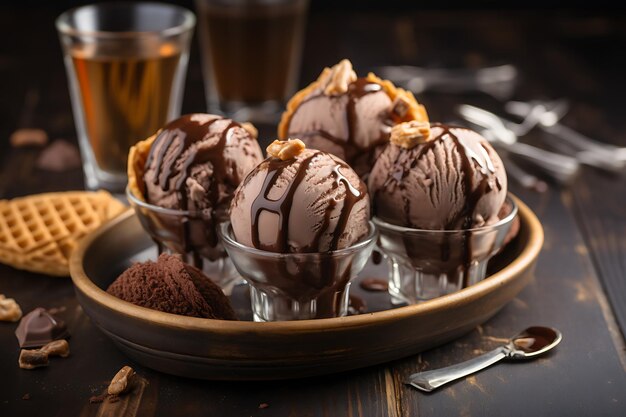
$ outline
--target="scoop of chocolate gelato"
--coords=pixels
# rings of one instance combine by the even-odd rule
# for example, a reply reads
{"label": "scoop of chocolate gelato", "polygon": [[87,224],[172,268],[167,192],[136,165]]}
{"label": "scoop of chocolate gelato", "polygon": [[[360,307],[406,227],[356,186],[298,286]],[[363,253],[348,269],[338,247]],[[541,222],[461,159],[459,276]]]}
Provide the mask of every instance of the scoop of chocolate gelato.
{"label": "scoop of chocolate gelato", "polygon": [[143,177],[145,185],[145,200],[151,204],[170,209],[217,212],[226,210],[233,192],[247,173],[263,159],[261,150],[255,137],[239,123],[216,115],[204,114],[190,114],[170,122],[160,131],[151,147],[145,166]]}
{"label": "scoop of chocolate gelato", "polygon": [[156,262],[149,261],[135,264],[122,273],[108,288],[107,292],[125,301],[144,307],[164,312],[194,317],[229,320],[237,320],[236,316],[228,298],[223,294],[222,290],[198,269],[183,262],[178,256],[165,254],[161,254]]}
{"label": "scoop of chocolate gelato", "polygon": [[396,87],[370,73],[367,77],[357,77],[349,60],[343,60],[332,68],[326,68],[315,82],[296,94],[289,102],[279,127],[279,138],[284,139],[298,137],[310,148],[332,153],[345,161],[362,177],[369,172],[376,158],[388,142],[391,127],[402,121],[426,118],[425,110],[419,105],[412,94]]}
{"label": "scoop of chocolate gelato", "polygon": [[[349,247],[368,234],[369,199],[365,185],[354,171],[343,161],[331,154],[312,149],[304,149],[304,145],[299,140],[287,141],[277,141],[268,148],[270,156],[252,171],[236,191],[231,204],[230,218],[234,235],[237,241],[244,245],[268,251],[284,253],[325,252]],[[278,152],[271,156],[274,145]]]}
{"label": "scoop of chocolate gelato", "polygon": [[499,220],[499,213],[507,195],[507,178],[503,163],[491,145],[479,134],[468,129],[432,124],[429,128],[428,137],[413,146],[402,146],[401,125],[397,126],[399,141],[392,136],[391,142],[378,159],[369,177],[368,187],[373,199],[373,213],[386,222],[407,227],[431,230],[456,230],[483,226],[495,223]]}

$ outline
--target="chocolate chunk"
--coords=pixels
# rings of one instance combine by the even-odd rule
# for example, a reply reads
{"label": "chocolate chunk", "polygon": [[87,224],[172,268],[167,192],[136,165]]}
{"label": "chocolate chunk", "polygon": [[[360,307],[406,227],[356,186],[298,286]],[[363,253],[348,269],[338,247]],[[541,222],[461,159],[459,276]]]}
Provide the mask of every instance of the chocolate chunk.
{"label": "chocolate chunk", "polygon": [[388,279],[372,278],[365,278],[360,283],[360,287],[366,291],[377,292],[384,292],[388,290]]}
{"label": "chocolate chunk", "polygon": [[57,139],[42,151],[36,163],[37,168],[44,170],[55,172],[61,172],[77,168],[81,166],[81,158],[77,147],[71,143],[61,139]]}
{"label": "chocolate chunk", "polygon": [[105,401],[107,399],[108,395],[109,394],[105,393],[100,395],[90,397],[89,402],[92,404],[101,403]]}
{"label": "chocolate chunk", "polygon": [[40,347],[52,341],[65,338],[69,336],[65,323],[52,315],[43,308],[37,308],[22,318],[15,332],[19,342],[20,347],[25,348]]}

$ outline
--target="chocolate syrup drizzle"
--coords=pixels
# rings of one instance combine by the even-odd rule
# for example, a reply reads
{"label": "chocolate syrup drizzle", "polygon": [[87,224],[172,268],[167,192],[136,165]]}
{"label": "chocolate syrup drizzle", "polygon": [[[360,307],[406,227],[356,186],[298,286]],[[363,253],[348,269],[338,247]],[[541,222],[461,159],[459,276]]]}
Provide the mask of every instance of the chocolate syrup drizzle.
{"label": "chocolate syrup drizzle", "polygon": [[[430,127],[441,128],[442,132],[436,137],[423,144],[399,153],[396,158],[381,189],[385,189],[397,185],[401,190],[406,225],[411,225],[410,216],[410,202],[405,190],[404,180],[417,165],[423,156],[434,148],[439,141],[452,140],[458,150],[461,160],[461,167],[466,198],[462,210],[445,225],[444,229],[448,230],[463,229],[468,229],[472,227],[474,214],[478,203],[481,197],[492,189],[490,182],[489,173],[495,173],[495,168],[486,149],[479,143],[480,153],[475,152],[465,139],[454,134],[451,129],[467,129],[445,125],[434,122]],[[483,175],[479,183],[475,185],[474,163],[478,165],[480,171]],[[501,186],[496,177],[496,186],[500,190]]]}
{"label": "chocolate syrup drizzle", "polygon": [[[344,152],[345,158],[349,163],[354,156],[355,150],[361,147],[355,143],[355,136],[357,119],[356,112],[356,105],[361,98],[365,95],[383,91],[382,86],[377,83],[369,81],[367,78],[362,77],[349,84],[347,95],[348,99],[346,111],[348,134],[347,138],[339,138],[322,129],[302,132],[295,132],[289,131],[290,137],[298,137],[302,139],[306,139],[313,136],[320,136],[325,138],[342,148]],[[379,138],[370,146],[372,149],[381,144],[386,143],[389,137],[389,129],[384,128],[393,124],[387,115],[381,115],[381,129]],[[305,99],[294,113],[298,111],[304,103],[318,98],[324,95],[323,88],[319,92],[311,95]]]}
{"label": "chocolate syrup drizzle", "polygon": [[[257,170],[266,169],[267,173],[260,191],[251,206],[251,235],[253,247],[280,253],[290,252],[289,239],[289,222],[293,200],[296,190],[305,179],[310,165],[314,159],[323,152],[316,151],[299,162],[295,175],[288,183],[287,187],[279,198],[275,200],[269,199],[269,194],[286,168],[293,165],[294,159],[283,161],[276,158],[268,158]],[[343,184],[345,191],[345,196],[339,218],[332,234],[332,238],[329,250],[336,250],[340,239],[344,234],[347,228],[350,215],[354,207],[359,201],[367,196],[364,184],[360,180],[358,189],[354,187],[346,177],[341,173],[340,169],[351,169],[345,163],[338,161],[333,170],[334,181],[333,190]],[[275,243],[267,245],[260,242],[259,229],[259,219],[263,210],[279,215],[279,222]],[[311,244],[298,250],[302,252],[318,252],[321,238],[328,230],[331,218],[331,214],[336,205],[335,201],[331,200],[325,211],[324,219]],[[251,174],[248,178],[250,178],[255,174]]]}
{"label": "chocolate syrup drizzle", "polygon": [[[489,176],[495,172],[495,167],[486,149],[479,143],[479,152],[474,151],[464,138],[453,133],[452,129],[466,129],[437,123],[430,126],[434,128],[441,128],[442,132],[435,138],[421,145],[408,150],[399,152],[388,175],[381,189],[385,189],[394,185],[400,187],[402,199],[405,224],[413,226],[410,220],[410,201],[407,195],[404,180],[417,165],[423,156],[432,149],[440,141],[452,139],[460,156],[462,174],[465,191],[465,203],[459,213],[447,222],[444,228],[446,230],[464,230],[464,277],[463,288],[469,285],[469,271],[472,261],[471,231],[467,230],[474,226],[474,216],[479,200],[487,193],[493,191]],[[441,260],[445,262],[450,259],[450,242],[446,239],[441,246]],[[477,165],[482,175],[477,185],[475,182],[474,164]],[[501,184],[496,176],[495,183],[496,187],[501,191]],[[409,246],[406,251],[410,251]]]}
{"label": "chocolate syrup drizzle", "polygon": [[[180,235],[179,240],[184,243],[184,249],[187,253],[191,252],[191,260],[193,265],[202,269],[203,259],[198,250],[191,241],[191,231],[192,223],[201,221],[205,240],[203,244],[214,248],[219,244],[215,228],[217,221],[220,195],[218,185],[228,182],[223,154],[235,127],[241,126],[238,122],[231,121],[222,131],[218,141],[213,147],[206,147],[199,151],[191,147],[193,143],[200,141],[210,134],[210,126],[220,120],[229,120],[219,116],[215,116],[207,121],[201,120],[192,120],[193,115],[185,115],[171,122],[164,127],[155,140],[152,146],[144,168],[144,172],[154,165],[155,173],[153,184],[167,193],[172,187],[175,191],[179,210],[188,210],[188,198],[185,183],[190,174],[191,168],[195,165],[210,162],[213,167],[213,174],[212,183],[208,191],[207,197],[211,204],[210,208],[203,210],[201,215],[193,215],[188,218],[184,218],[173,231]],[[188,150],[190,154],[181,166],[179,160]],[[173,153],[170,158],[166,160],[166,155],[174,145]],[[159,254],[164,249],[158,241]],[[238,184],[228,184],[234,189]],[[160,221],[161,224],[168,224],[168,221]],[[171,181],[178,175],[176,182]],[[145,199],[150,202],[149,194]],[[144,175],[144,187],[146,179]]]}
{"label": "chocolate syrup drizzle", "polygon": [[[187,196],[185,188],[185,182],[189,175],[189,171],[194,165],[209,162],[213,163],[215,182],[224,181],[226,176],[226,169],[223,156],[224,150],[232,132],[232,128],[240,126],[237,122],[231,121],[221,133],[219,141],[215,146],[204,148],[200,151],[193,149],[181,167],[177,167],[177,163],[182,155],[191,148],[192,144],[199,141],[209,135],[210,125],[225,118],[217,116],[205,123],[192,120],[193,115],[185,115],[171,122],[162,129],[152,146],[145,167],[146,172],[156,158],[156,172],[154,184],[164,191],[170,191],[172,177],[180,175],[174,185],[179,204],[180,210],[188,210]],[[219,197],[218,186],[210,188],[209,200],[215,205]],[[178,146],[168,163],[164,164],[164,158],[171,146]]]}

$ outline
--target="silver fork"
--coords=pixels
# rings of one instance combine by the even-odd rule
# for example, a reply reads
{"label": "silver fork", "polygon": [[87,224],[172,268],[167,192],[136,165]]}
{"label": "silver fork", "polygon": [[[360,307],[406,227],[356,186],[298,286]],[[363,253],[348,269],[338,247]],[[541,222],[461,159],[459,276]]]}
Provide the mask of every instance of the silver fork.
{"label": "silver fork", "polygon": [[567,111],[569,104],[566,100],[558,100],[549,102],[536,100],[528,102],[510,101],[505,104],[505,110],[509,113],[522,118],[527,125],[537,126],[561,141],[568,146],[560,146],[555,142],[551,144],[558,147],[564,151],[570,150],[576,157],[581,162],[601,169],[620,173],[626,166],[626,147],[620,147],[604,143],[586,136],[560,123],[560,119]]}
{"label": "silver fork", "polygon": [[561,183],[569,183],[579,171],[580,165],[576,158],[538,148],[518,141],[519,133],[527,133],[532,127],[530,122],[518,124],[500,117],[489,111],[473,106],[464,104],[458,107],[458,112],[464,119],[481,128],[480,133],[495,146],[502,148],[511,154],[519,156],[530,162]]}

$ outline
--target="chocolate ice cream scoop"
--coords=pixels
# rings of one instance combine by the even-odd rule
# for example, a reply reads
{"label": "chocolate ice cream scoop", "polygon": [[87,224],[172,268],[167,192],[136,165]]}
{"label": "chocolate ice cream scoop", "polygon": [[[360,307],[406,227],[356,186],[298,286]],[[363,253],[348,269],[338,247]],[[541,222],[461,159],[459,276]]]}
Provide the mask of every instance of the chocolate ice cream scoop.
{"label": "chocolate ice cream scoop", "polygon": [[373,198],[373,210],[375,215],[385,221],[396,225],[419,229],[438,230],[452,230],[465,229],[493,224],[499,220],[498,214],[505,200],[507,192],[507,179],[503,163],[491,145],[479,134],[468,129],[436,124],[411,122],[396,126],[392,133],[391,142],[378,159],[369,177],[369,190]]}
{"label": "chocolate ice cream scoop", "polygon": [[182,262],[180,258],[174,255],[161,254],[156,262],[149,261],[135,264],[122,273],[109,287],[107,292],[123,300],[141,306],[164,312],[194,317],[229,320],[236,320],[236,316],[228,298],[223,294],[222,290],[199,270]]}
{"label": "chocolate ice cream scoop", "polygon": [[164,208],[195,211],[227,209],[232,193],[248,172],[262,160],[262,154],[256,138],[237,122],[219,116],[206,114],[191,114],[172,121],[159,132],[150,149],[144,168],[143,181],[145,185],[145,201]]}
{"label": "chocolate ice cream scoop", "polygon": [[279,126],[279,138],[298,137],[309,147],[331,153],[348,162],[361,177],[369,172],[375,158],[388,142],[391,127],[399,122],[413,120],[427,121],[427,116],[424,107],[419,105],[411,93],[395,87],[391,82],[382,80],[371,73],[366,77],[358,78],[349,61],[345,59],[331,68],[325,68],[317,80],[299,92],[289,101]]}
{"label": "chocolate ice cream scoop", "polygon": [[155,135],[134,145],[130,150],[128,164],[128,199],[136,211],[142,224],[161,249],[165,247],[174,252],[189,256],[194,265],[202,269],[205,260],[211,261],[211,272],[225,289],[239,278],[229,272],[232,268],[225,267],[225,253],[217,237],[216,226],[225,219],[233,192],[248,172],[264,159],[256,138],[256,131],[251,125],[243,124],[219,116],[207,114],[190,114],[179,118],[166,125]]}
{"label": "chocolate ice cream scoop", "polygon": [[235,192],[231,205],[230,218],[235,239],[243,245],[271,252],[287,253],[325,252],[350,247],[369,233],[369,199],[365,185],[358,176],[345,162],[333,155],[315,149],[306,149],[300,140],[276,141],[268,147],[269,157],[252,171]]}

